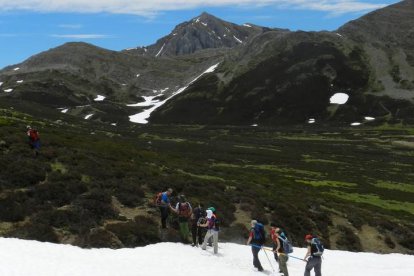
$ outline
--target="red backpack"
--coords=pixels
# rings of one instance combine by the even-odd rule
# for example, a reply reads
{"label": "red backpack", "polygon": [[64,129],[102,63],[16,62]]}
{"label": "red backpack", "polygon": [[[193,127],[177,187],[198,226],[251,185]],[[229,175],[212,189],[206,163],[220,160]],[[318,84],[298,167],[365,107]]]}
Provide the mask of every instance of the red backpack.
{"label": "red backpack", "polygon": [[163,192],[160,192],[156,194],[153,200],[153,204],[156,206],[161,206],[162,196]]}
{"label": "red backpack", "polygon": [[186,203],[180,203],[179,206],[179,216],[181,217],[185,217],[187,218],[191,216],[191,210],[189,205],[188,202],[184,202]]}
{"label": "red backpack", "polygon": [[39,140],[39,135],[37,130],[33,129],[31,130],[30,130],[29,134],[31,141],[35,141]]}

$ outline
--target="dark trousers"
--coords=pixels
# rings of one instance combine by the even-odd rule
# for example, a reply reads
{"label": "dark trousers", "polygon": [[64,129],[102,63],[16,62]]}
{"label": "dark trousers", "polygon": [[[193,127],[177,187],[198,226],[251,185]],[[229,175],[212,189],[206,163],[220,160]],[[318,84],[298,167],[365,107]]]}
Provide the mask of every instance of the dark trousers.
{"label": "dark trousers", "polygon": [[193,244],[195,245],[197,244],[197,240],[198,238],[198,243],[200,246],[203,242],[203,228],[197,226],[197,223],[192,223],[191,229],[192,235]]}
{"label": "dark trousers", "polygon": [[[274,257],[277,263],[279,261],[278,258],[278,254],[274,252]],[[276,251],[277,247],[277,244],[273,244],[273,251]]]}
{"label": "dark trousers", "polygon": [[307,262],[307,264],[305,270],[304,276],[310,276],[310,272],[313,268],[315,272],[315,276],[321,276],[321,266],[322,262],[321,257],[310,257]]}
{"label": "dark trousers", "polygon": [[161,224],[163,229],[167,228],[166,223],[167,219],[169,215],[169,212],[168,207],[158,207],[160,208],[161,218]]}
{"label": "dark trousers", "polygon": [[258,254],[261,249],[262,248],[255,247],[257,246],[252,246],[253,259],[253,263],[254,267],[258,268],[260,272],[262,269],[263,271],[263,268],[258,257]]}

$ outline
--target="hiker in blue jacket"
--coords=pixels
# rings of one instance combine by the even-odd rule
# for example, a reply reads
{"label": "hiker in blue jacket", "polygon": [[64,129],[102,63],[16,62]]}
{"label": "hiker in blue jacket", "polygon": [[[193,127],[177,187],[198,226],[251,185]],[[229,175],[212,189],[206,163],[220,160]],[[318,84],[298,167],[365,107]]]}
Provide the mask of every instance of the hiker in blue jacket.
{"label": "hiker in blue jacket", "polygon": [[161,198],[159,209],[160,209],[161,216],[161,220],[162,228],[165,229],[167,228],[166,223],[167,219],[169,215],[169,210],[172,209],[170,200],[169,196],[170,197],[173,191],[170,187],[168,190],[162,193]]}
{"label": "hiker in blue jacket", "polygon": [[253,264],[258,270],[259,271],[263,271],[263,268],[260,261],[258,257],[258,254],[265,241],[265,237],[264,226],[256,221],[257,220],[252,220],[251,223],[251,228],[248,240],[247,241],[247,245],[251,245],[252,252],[253,256]]}

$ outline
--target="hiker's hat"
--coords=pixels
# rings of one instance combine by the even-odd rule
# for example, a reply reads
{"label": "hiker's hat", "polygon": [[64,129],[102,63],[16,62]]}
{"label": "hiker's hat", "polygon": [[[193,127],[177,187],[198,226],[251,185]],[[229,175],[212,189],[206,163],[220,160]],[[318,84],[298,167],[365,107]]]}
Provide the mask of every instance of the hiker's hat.
{"label": "hiker's hat", "polygon": [[312,240],[313,238],[314,237],[310,234],[308,234],[305,236],[305,240]]}

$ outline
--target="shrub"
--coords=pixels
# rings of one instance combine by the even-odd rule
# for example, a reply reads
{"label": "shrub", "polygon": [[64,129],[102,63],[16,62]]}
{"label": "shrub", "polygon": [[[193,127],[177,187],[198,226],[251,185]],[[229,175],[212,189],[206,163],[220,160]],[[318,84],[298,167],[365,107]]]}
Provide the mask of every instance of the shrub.
{"label": "shrub", "polygon": [[78,243],[79,246],[86,248],[110,248],[115,249],[122,248],[123,246],[122,242],[111,232],[108,231],[104,229],[99,228],[95,228],[90,231],[88,235],[82,240],[82,243]]}
{"label": "shrub", "polygon": [[46,224],[36,223],[30,222],[26,224],[7,233],[5,236],[18,238],[22,239],[35,240],[43,242],[49,242],[58,243],[59,241],[58,237],[51,226]]}
{"label": "shrub", "polygon": [[336,243],[338,247],[338,249],[350,251],[355,252],[361,252],[363,249],[359,238],[351,229],[340,225],[336,228],[340,231],[340,235]]}
{"label": "shrub", "polygon": [[124,223],[108,224],[105,228],[109,231],[115,234],[123,244],[124,246],[129,247],[143,246],[148,244],[155,243],[160,241],[158,234],[158,225],[150,218],[143,216],[137,216],[134,220]]}

